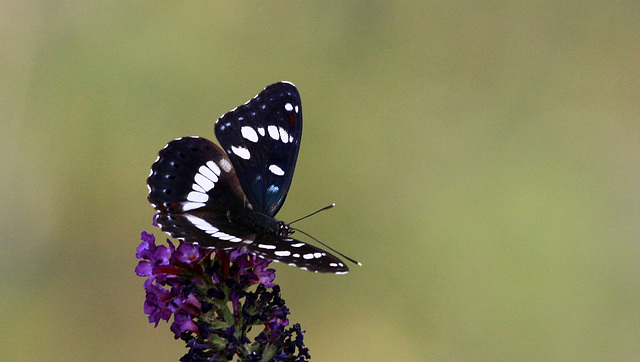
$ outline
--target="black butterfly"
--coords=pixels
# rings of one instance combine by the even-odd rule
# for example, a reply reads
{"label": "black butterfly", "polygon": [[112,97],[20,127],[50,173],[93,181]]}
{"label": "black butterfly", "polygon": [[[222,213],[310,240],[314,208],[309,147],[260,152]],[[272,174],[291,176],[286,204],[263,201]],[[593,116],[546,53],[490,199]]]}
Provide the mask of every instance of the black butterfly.
{"label": "black butterfly", "polygon": [[332,273],[346,273],[349,269],[341,260],[328,252],[290,237],[293,231],[288,225],[273,218],[284,202],[290,186],[297,158],[302,131],[302,113],[300,96],[295,86],[287,82],[280,82],[268,86],[253,99],[220,117],[215,124],[215,134],[223,149],[206,139],[198,137],[179,138],[170,142],[160,151],[147,180],[149,191],[148,200],[158,212],[156,220],[162,230],[176,238],[205,247],[219,249],[233,249],[243,246],[249,251],[262,257],[315,272]]}

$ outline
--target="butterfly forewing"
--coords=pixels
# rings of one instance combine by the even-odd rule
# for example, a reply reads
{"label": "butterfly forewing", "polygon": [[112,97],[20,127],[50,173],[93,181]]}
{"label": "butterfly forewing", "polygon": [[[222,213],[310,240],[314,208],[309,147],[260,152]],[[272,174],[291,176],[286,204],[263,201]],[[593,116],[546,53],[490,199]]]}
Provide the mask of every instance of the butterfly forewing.
{"label": "butterfly forewing", "polygon": [[148,199],[157,210],[171,212],[185,212],[205,207],[210,210],[225,212],[230,209],[239,210],[244,207],[243,203],[244,195],[237,182],[235,171],[223,151],[217,145],[206,139],[198,137],[185,137],[171,141],[159,153],[157,160],[152,166],[150,175],[147,181],[149,192]]}
{"label": "butterfly forewing", "polygon": [[297,158],[302,130],[302,111],[299,93],[293,84],[286,82],[280,82],[268,86],[253,99],[222,116],[216,123],[215,128],[216,136],[236,169],[239,181],[249,202],[253,205],[255,210],[260,211],[270,216],[274,216],[282,206],[290,186]]}
{"label": "butterfly forewing", "polygon": [[159,153],[158,158],[152,166],[151,173],[147,181],[149,189],[148,201],[159,211],[156,220],[163,230],[174,237],[205,246],[220,248],[238,247],[240,243],[245,243],[252,238],[251,233],[233,225],[228,219],[227,213],[242,213],[245,208],[244,195],[239,186],[235,172],[224,151],[210,141],[200,137],[187,137],[171,141]]}

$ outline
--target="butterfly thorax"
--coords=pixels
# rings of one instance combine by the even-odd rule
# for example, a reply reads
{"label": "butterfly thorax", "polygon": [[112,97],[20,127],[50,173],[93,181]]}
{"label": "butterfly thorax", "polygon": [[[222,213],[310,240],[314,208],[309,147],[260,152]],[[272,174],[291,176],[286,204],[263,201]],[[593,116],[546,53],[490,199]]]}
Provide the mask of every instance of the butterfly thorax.
{"label": "butterfly thorax", "polygon": [[279,221],[272,217],[263,213],[249,210],[245,210],[237,219],[236,222],[240,224],[244,227],[256,233],[271,232],[278,234],[276,235],[286,236],[290,235],[294,232],[288,225],[281,221]]}

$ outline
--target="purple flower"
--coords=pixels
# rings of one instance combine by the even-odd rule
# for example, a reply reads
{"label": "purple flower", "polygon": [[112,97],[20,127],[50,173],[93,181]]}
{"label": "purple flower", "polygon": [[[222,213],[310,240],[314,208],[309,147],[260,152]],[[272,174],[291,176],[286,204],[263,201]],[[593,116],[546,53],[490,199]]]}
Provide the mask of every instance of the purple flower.
{"label": "purple flower", "polygon": [[170,318],[173,312],[168,306],[168,301],[170,301],[172,297],[170,291],[167,290],[156,284],[146,287],[146,297],[144,305],[144,312],[149,315],[149,323],[155,323],[156,328],[160,320],[168,321]]}
{"label": "purple flower", "polygon": [[257,256],[246,253],[236,256],[235,260],[238,264],[240,270],[245,271],[250,270],[250,273],[246,273],[248,280],[253,284],[264,284],[267,288],[271,288],[275,285],[272,283],[275,278],[275,269],[267,269],[270,262]]}
{"label": "purple flower", "polygon": [[172,332],[177,335],[181,335],[182,333],[187,332],[199,333],[198,327],[192,319],[192,316],[182,311],[177,311],[174,315],[174,320],[170,328]]}
{"label": "purple flower", "polygon": [[174,258],[180,262],[187,264],[190,264],[200,259],[200,249],[197,245],[182,243],[181,242],[179,246],[174,254]]}
{"label": "purple flower", "polygon": [[[289,311],[280,295],[280,287],[274,284],[275,270],[269,267],[270,261],[247,252],[242,248],[231,250],[212,250],[181,242],[176,248],[168,239],[166,245],[156,245],[154,235],[144,232],[141,237],[142,241],[136,251],[136,257],[140,260],[135,270],[137,275],[147,278],[144,284],[146,292],[144,311],[155,326],[162,320],[168,321],[173,317],[170,328],[175,337],[185,341],[189,351],[181,360],[186,361],[205,361],[237,359],[241,361],[307,361],[310,357],[303,341],[303,332],[298,324],[289,327],[288,315]],[[261,326],[262,330],[252,342],[246,335],[252,328]]]}

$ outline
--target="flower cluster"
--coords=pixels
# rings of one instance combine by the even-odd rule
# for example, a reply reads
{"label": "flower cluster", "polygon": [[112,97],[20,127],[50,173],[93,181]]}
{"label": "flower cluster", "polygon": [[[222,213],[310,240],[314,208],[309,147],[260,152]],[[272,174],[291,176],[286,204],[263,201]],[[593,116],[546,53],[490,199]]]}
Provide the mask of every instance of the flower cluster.
{"label": "flower cluster", "polygon": [[[180,361],[228,361],[236,358],[240,361],[306,361],[311,357],[303,342],[303,332],[299,324],[289,327],[288,315],[289,311],[280,295],[280,287],[274,284],[275,270],[268,268],[270,262],[241,249],[228,251],[207,249],[181,242],[177,248],[167,239],[168,245],[156,245],[154,235],[142,231],[142,241],[137,250],[136,257],[140,260],[136,268],[136,275],[147,278],[144,284],[146,295],[144,310],[156,327],[161,320],[168,322],[173,315],[173,321],[170,328],[177,338],[183,339],[190,350]],[[247,335],[253,326],[263,326],[263,330],[251,341]]]}

